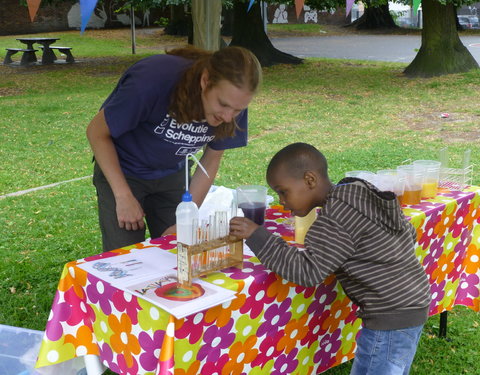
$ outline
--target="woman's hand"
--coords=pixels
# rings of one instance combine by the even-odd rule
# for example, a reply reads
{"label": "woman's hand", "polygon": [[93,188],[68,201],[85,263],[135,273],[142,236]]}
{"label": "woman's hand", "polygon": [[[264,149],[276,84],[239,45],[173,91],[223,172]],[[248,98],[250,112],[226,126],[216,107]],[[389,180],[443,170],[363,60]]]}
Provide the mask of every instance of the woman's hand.
{"label": "woman's hand", "polygon": [[132,195],[124,198],[116,198],[116,211],[119,227],[128,230],[140,230],[144,229],[145,225],[144,218],[145,214],[140,204],[136,198]]}
{"label": "woman's hand", "polygon": [[249,238],[253,233],[259,226],[255,223],[249,219],[244,217],[233,217],[230,222],[230,234],[238,238],[245,239]]}
{"label": "woman's hand", "polygon": [[137,230],[145,228],[144,218],[145,214],[140,204],[133,194],[121,169],[116,150],[105,117],[104,112],[102,108],[94,117],[87,128],[87,137],[95,156],[95,159],[101,169],[111,188],[115,198],[117,219],[119,227],[128,230]]}

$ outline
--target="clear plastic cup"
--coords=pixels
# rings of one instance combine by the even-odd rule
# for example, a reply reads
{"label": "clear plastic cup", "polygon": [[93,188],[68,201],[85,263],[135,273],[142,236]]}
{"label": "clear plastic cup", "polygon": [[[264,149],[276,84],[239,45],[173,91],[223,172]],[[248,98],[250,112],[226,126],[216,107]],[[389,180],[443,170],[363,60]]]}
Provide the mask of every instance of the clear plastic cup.
{"label": "clear plastic cup", "polygon": [[417,168],[412,164],[407,165],[402,165],[397,167],[397,173],[400,178],[404,180],[405,185],[404,189],[404,193],[402,197],[401,204],[406,205],[412,205],[420,203],[421,199],[422,186],[423,182],[424,174],[424,169],[417,167]]}
{"label": "clear plastic cup", "polygon": [[315,220],[317,216],[317,208],[313,208],[307,215],[303,217],[295,216],[295,242],[299,244],[304,244],[304,240],[307,232],[310,227]]}
{"label": "clear plastic cup", "polygon": [[434,198],[438,192],[438,188],[440,173],[441,162],[433,160],[417,160],[413,162],[414,167],[423,171],[424,177],[422,184],[421,199]]}
{"label": "clear plastic cup", "polygon": [[238,207],[242,209],[244,216],[255,222],[256,224],[260,225],[264,225],[266,206],[266,198],[267,188],[263,186],[257,185],[243,185],[236,188],[237,203]]}
{"label": "clear plastic cup", "polygon": [[394,192],[398,199],[401,204],[403,196],[405,187],[405,178],[399,175],[396,169],[385,169],[383,170],[377,170],[377,185],[381,191],[390,191]]}
{"label": "clear plastic cup", "polygon": [[395,170],[378,170],[377,173],[376,180],[376,184],[377,188],[381,191],[390,191],[394,192],[396,183],[397,181],[397,174]]}
{"label": "clear plastic cup", "polygon": [[376,174],[372,172],[364,170],[355,170],[353,171],[349,171],[345,172],[345,177],[354,177],[362,179],[374,184],[376,183]]}

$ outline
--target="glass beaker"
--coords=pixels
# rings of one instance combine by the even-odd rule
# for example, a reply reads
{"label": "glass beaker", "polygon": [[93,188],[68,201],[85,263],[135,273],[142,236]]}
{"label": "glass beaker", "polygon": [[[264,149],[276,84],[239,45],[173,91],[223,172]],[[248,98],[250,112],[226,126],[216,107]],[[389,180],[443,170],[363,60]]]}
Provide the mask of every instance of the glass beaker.
{"label": "glass beaker", "polygon": [[263,186],[257,185],[243,185],[236,188],[237,203],[238,207],[242,209],[244,216],[255,222],[256,224],[260,225],[264,225],[266,206],[266,198],[267,188]]}

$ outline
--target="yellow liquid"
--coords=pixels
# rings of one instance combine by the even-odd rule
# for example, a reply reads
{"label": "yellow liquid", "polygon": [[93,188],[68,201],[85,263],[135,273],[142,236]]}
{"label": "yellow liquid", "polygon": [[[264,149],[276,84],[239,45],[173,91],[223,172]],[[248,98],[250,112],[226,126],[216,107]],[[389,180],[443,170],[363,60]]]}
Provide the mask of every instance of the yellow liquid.
{"label": "yellow liquid", "polygon": [[422,188],[421,195],[422,198],[433,198],[436,196],[438,189],[438,183],[436,182],[429,182],[431,183],[426,183],[422,184]]}
{"label": "yellow liquid", "polygon": [[313,208],[305,217],[301,217],[295,216],[295,242],[299,244],[304,244],[304,240],[307,232],[310,227],[315,220],[316,219],[317,209]]}
{"label": "yellow liquid", "polygon": [[409,191],[405,190],[402,199],[402,204],[405,205],[411,205],[420,203],[421,197],[421,190]]}

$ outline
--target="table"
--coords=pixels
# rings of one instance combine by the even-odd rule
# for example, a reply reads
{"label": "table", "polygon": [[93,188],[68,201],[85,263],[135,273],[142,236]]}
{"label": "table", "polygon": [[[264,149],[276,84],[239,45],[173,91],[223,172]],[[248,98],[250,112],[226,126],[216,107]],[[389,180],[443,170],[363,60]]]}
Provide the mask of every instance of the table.
{"label": "table", "polygon": [[42,64],[51,64],[55,62],[56,57],[53,51],[49,46],[61,38],[34,37],[30,37],[28,38],[16,38],[19,42],[26,44],[28,49],[34,49],[33,44],[37,43],[42,45],[43,47],[42,60]]}
{"label": "table", "polygon": [[[175,251],[176,241],[174,236],[167,236],[65,264],[61,276],[38,359],[37,367],[52,365],[88,354],[98,355],[106,366],[120,374],[173,374],[212,374],[226,372],[230,374],[288,374],[292,373],[317,374],[354,357],[356,337],[362,321],[354,316],[356,308],[347,297],[335,278],[331,276],[318,286],[306,288],[287,282],[263,267],[256,257],[246,257],[243,270],[232,268],[208,276],[206,280],[236,291],[237,298],[228,303],[181,319],[177,319],[148,302],[117,289],[77,267],[81,263],[158,245],[166,251]],[[416,254],[429,276],[432,295],[430,315],[450,310],[455,305],[464,305],[480,312],[480,187],[470,187],[460,192],[445,192],[418,205],[405,207],[404,212],[409,217],[417,232]],[[267,210],[266,228],[288,240],[293,241],[290,215],[278,205]]]}

